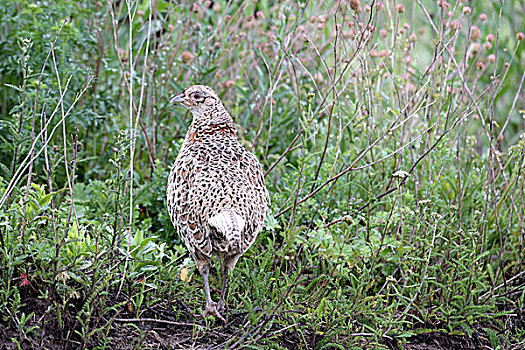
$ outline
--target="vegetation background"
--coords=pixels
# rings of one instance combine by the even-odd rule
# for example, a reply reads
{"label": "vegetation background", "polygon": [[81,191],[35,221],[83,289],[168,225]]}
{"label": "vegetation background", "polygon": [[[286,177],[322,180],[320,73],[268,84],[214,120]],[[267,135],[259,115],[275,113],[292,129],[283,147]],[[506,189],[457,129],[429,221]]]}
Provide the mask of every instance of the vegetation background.
{"label": "vegetation background", "polygon": [[[446,348],[523,349],[525,334],[525,267],[524,263],[525,215],[525,97],[524,2],[520,0],[482,0],[214,1],[160,0],[56,1],[0,0],[0,344],[0,348],[142,349],[147,348],[257,348],[261,349],[428,348],[436,344]],[[265,231],[235,269],[229,300],[228,326],[202,317],[203,299],[202,281],[170,222],[165,203],[166,178],[192,117],[168,104],[169,98],[195,82],[210,85],[218,92],[237,123],[239,139],[261,159],[272,201]],[[214,294],[221,282],[213,276]]]}

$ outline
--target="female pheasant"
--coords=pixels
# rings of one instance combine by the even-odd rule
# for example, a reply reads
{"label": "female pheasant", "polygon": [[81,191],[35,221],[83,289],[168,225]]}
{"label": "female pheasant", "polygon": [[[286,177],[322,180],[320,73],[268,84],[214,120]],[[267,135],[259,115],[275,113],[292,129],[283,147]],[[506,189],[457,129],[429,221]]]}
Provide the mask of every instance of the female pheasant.
{"label": "female pheasant", "polygon": [[[188,88],[182,93],[171,99],[170,103],[183,105],[192,113],[193,119],[169,176],[167,190],[168,209],[173,223],[185,244],[199,271],[203,276],[206,299],[206,308],[203,316],[213,315],[226,322],[219,312],[225,308],[225,297],[228,284],[228,272],[233,270],[240,256],[248,250],[255,240],[264,223],[264,219],[268,208],[269,197],[265,184],[263,169],[255,156],[241,145],[238,141],[233,120],[214,91],[207,86],[195,85]],[[213,253],[221,260],[222,290],[218,304],[211,299],[208,277]]]}

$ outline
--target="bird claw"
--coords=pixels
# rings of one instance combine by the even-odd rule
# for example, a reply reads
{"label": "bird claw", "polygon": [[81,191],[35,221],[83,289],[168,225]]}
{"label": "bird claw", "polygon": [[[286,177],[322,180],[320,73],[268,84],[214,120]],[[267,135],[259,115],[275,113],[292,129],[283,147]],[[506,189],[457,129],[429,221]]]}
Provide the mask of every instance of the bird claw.
{"label": "bird claw", "polygon": [[221,315],[217,309],[217,304],[215,303],[210,303],[206,308],[204,312],[204,317],[213,316],[217,318],[223,322],[225,324],[227,324],[227,322]]}

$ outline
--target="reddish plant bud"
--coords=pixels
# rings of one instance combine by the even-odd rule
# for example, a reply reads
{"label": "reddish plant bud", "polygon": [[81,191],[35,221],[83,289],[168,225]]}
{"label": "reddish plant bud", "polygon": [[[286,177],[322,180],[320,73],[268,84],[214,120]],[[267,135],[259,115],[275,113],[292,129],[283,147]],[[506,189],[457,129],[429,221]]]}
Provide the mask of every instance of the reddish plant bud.
{"label": "reddish plant bud", "polygon": [[226,88],[231,88],[231,87],[235,86],[235,82],[232,80],[226,80],[228,81],[223,82],[223,86]]}
{"label": "reddish plant bud", "polygon": [[361,13],[360,2],[360,0],[350,0],[349,3],[350,8],[357,13]]}
{"label": "reddish plant bud", "polygon": [[183,63],[187,64],[188,63],[194,58],[193,54],[188,51],[184,51],[181,55],[181,59]]}
{"label": "reddish plant bud", "polygon": [[443,7],[446,11],[450,6],[450,4],[443,0],[439,0],[438,3],[438,7]]}
{"label": "reddish plant bud", "polygon": [[461,21],[455,20],[454,20],[450,22],[448,26],[449,26],[449,28],[454,30],[458,30],[462,28],[462,26],[460,22]]}
{"label": "reddish plant bud", "polygon": [[481,32],[477,26],[472,26],[470,32],[470,39],[473,41],[478,41],[481,37]]}
{"label": "reddish plant bud", "polygon": [[474,43],[470,45],[469,50],[468,57],[469,59],[473,59],[479,52],[481,48],[480,44],[476,43]]}

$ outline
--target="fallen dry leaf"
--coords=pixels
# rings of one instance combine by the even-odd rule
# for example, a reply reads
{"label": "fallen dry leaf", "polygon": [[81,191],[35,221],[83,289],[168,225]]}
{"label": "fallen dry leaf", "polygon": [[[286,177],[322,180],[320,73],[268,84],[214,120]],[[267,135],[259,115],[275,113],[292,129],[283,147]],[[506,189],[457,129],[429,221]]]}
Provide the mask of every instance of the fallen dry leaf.
{"label": "fallen dry leaf", "polygon": [[180,276],[180,280],[184,282],[185,281],[186,281],[188,274],[188,269],[185,267],[181,269]]}

